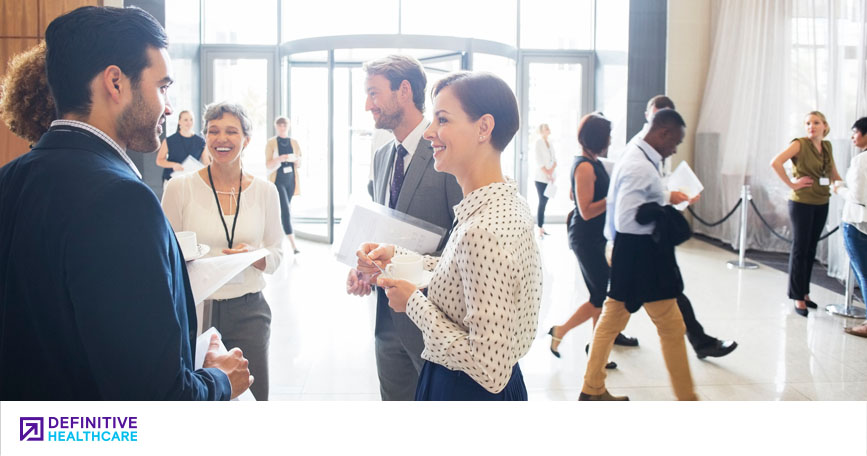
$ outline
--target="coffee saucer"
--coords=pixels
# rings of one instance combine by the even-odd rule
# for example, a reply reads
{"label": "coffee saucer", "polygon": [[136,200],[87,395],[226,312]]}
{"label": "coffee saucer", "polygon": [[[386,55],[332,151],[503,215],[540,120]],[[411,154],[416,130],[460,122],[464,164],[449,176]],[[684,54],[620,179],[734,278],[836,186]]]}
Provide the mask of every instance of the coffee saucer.
{"label": "coffee saucer", "polygon": [[423,270],[421,274],[421,278],[418,282],[413,284],[419,289],[428,288],[429,285],[433,276],[433,271],[429,271]]}
{"label": "coffee saucer", "polygon": [[198,244],[197,247],[196,252],[190,255],[184,254],[184,258],[186,262],[187,262],[202,258],[204,256],[209,253],[210,249],[209,245],[202,244]]}

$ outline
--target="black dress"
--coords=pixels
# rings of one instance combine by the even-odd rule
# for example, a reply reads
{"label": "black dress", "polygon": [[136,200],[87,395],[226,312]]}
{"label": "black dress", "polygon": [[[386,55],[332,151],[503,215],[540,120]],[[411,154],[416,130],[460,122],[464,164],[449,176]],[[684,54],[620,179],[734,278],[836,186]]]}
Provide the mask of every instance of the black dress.
{"label": "black dress", "polygon": [[[204,138],[196,134],[186,137],[177,132],[166,138],[167,152],[166,160],[171,162],[182,163],[189,155],[201,161],[202,153],[206,144]],[[173,169],[169,168],[164,168],[162,177],[164,181],[170,179]]]}
{"label": "black dress", "polygon": [[[281,210],[281,220],[285,235],[293,234],[290,213],[290,203],[295,191],[296,182],[295,179],[295,163],[291,162],[282,162],[280,168],[276,170],[275,186],[277,187]],[[292,143],[290,138],[286,138],[276,137],[279,155],[288,155],[293,153]]]}
{"label": "black dress", "polygon": [[[572,217],[568,222],[569,243],[578,260],[582,275],[589,291],[591,304],[598,308],[602,307],[606,297],[609,278],[609,266],[605,257],[606,240],[604,236],[605,212],[589,220],[585,220],[581,217],[578,207],[577,192],[574,199],[574,209]],[[577,156],[573,162],[571,176],[572,189],[576,189],[575,172],[580,163],[587,162],[592,165],[596,178],[594,186],[593,202],[601,200],[607,196],[610,178],[602,163],[598,160],[592,160],[583,156]]]}

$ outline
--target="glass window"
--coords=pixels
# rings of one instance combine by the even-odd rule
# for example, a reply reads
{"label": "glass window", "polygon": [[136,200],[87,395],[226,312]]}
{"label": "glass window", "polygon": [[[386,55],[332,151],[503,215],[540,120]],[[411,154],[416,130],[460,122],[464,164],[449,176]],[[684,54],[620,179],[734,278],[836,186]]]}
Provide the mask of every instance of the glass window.
{"label": "glass window", "polygon": [[[473,70],[490,72],[500,77],[507,83],[514,93],[516,93],[516,61],[505,57],[479,53],[473,53]],[[516,177],[515,170],[515,141],[512,140],[501,155],[501,164],[504,175],[514,179]]]}
{"label": "glass window", "polygon": [[401,3],[401,34],[408,34],[466,37],[495,41],[512,45],[516,45],[517,11],[516,0],[440,0],[435,3],[406,0]]}
{"label": "glass window", "polygon": [[186,43],[199,43],[200,12],[199,7],[199,0],[174,0],[165,3],[165,10],[166,30],[171,44]]}
{"label": "glass window", "polygon": [[172,68],[174,81],[168,92],[169,96],[169,100],[172,106],[173,114],[166,119],[166,129],[167,135],[171,135],[177,130],[178,118],[180,112],[186,110],[192,113],[194,122],[193,129],[196,133],[201,133],[201,120],[199,111],[194,104],[194,89],[198,92],[198,80],[193,80],[193,61],[190,59],[180,59],[172,58]]}
{"label": "glass window", "polygon": [[237,59],[228,59],[218,58],[213,60],[214,101],[228,101],[240,104],[251,119],[253,126],[250,143],[244,151],[243,164],[246,170],[252,174],[262,178],[266,177],[266,171],[263,151],[268,138],[269,125],[274,119],[268,119],[268,75],[269,69],[268,60],[263,58]]}
{"label": "glass window", "polygon": [[594,0],[535,0],[521,2],[521,32],[520,47],[526,49],[593,49]]}
{"label": "glass window", "polygon": [[398,34],[398,14],[400,7],[398,0],[337,0],[318,2],[310,1],[282,0],[282,41],[287,41],[315,37],[366,34]]}
{"label": "glass window", "polygon": [[277,0],[247,0],[240,2],[233,0],[208,0],[203,3],[204,17],[202,23],[204,27],[204,41],[209,44],[277,44]]}

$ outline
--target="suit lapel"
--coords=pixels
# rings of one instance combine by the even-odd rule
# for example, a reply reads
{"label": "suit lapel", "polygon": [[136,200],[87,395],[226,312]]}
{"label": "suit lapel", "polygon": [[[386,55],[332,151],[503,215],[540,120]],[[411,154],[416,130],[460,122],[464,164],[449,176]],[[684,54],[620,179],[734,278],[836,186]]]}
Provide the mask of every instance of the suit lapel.
{"label": "suit lapel", "polygon": [[401,212],[407,212],[410,203],[428,167],[428,163],[432,156],[432,148],[429,141],[421,139],[412,157],[397,203],[396,209]]}

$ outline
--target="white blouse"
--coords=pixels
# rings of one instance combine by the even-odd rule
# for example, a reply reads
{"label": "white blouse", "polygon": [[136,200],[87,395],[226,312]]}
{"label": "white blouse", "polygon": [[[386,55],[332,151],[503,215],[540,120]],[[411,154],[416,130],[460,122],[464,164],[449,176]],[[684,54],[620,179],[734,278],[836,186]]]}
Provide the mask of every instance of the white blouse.
{"label": "white blouse", "polygon": [[553,167],[556,163],[556,159],[553,147],[550,143],[546,143],[543,138],[539,138],[536,142],[535,147],[535,155],[537,167],[535,181],[540,182],[549,183],[548,175],[543,171],[542,167],[549,169]]}
{"label": "white blouse", "polygon": [[[426,346],[421,357],[450,369],[463,371],[488,391],[494,393],[502,391],[509,382],[513,366],[527,353],[536,335],[542,290],[542,273],[539,249],[533,235],[534,221],[527,203],[518,193],[515,182],[491,184],[471,192],[455,208],[457,223],[440,258],[425,255],[425,269],[434,271],[427,298],[418,290],[411,296],[407,305],[407,315],[421,329]],[[406,250],[397,248],[397,254],[407,254]]]}
{"label": "white blouse", "polygon": [[846,186],[839,189],[838,194],[846,199],[844,207],[841,221],[851,224],[863,233],[867,234],[867,193],[867,152],[860,152],[852,158],[851,162],[846,174]]}
{"label": "white blouse", "polygon": [[[162,199],[163,209],[174,231],[196,231],[197,242],[210,246],[208,257],[224,255],[221,250],[228,247],[225,230],[219,218],[220,213],[210,185],[196,173],[171,179],[167,184]],[[240,206],[234,238],[233,247],[245,243],[253,250],[265,247],[271,252],[266,256],[265,273],[273,273],[279,266],[282,259],[282,243],[283,233],[280,218],[280,206],[276,187],[270,182],[254,177],[250,186],[242,190]],[[261,271],[251,265],[207,299],[229,299],[260,291],[265,287],[265,281]],[[235,211],[232,215],[222,215],[231,236]]]}

